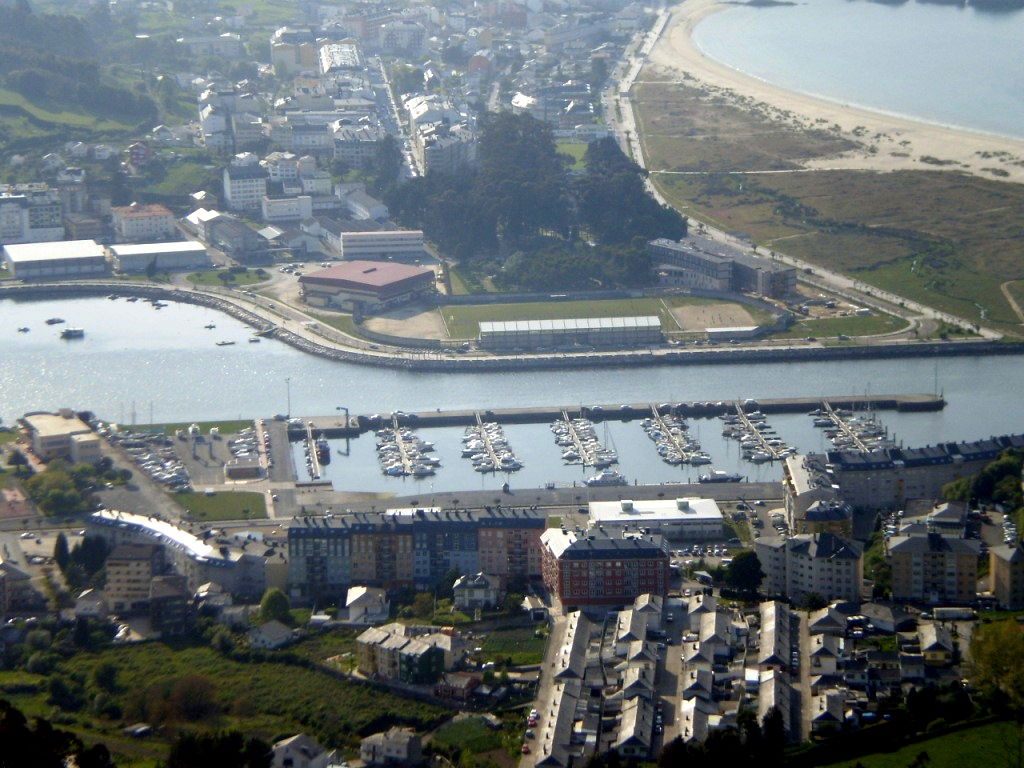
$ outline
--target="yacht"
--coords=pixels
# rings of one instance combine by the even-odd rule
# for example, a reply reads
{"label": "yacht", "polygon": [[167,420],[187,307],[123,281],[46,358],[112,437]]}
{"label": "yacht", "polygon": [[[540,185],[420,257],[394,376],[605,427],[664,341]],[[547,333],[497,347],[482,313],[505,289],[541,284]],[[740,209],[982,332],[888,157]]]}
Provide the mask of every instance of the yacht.
{"label": "yacht", "polygon": [[20,327],[17,329],[19,333],[26,333],[30,331],[30,327]]}
{"label": "yacht", "polygon": [[708,474],[700,475],[698,479],[700,483],[717,483],[740,482],[744,479],[741,475],[733,473],[728,473],[721,470],[714,470]]}
{"label": "yacht", "polygon": [[46,320],[45,323],[48,325],[52,325],[64,323],[66,321],[62,318],[57,317],[53,317]]}
{"label": "yacht", "polygon": [[627,485],[626,479],[620,472],[610,469],[603,469],[598,474],[589,478],[584,482],[589,486],[616,486]]}
{"label": "yacht", "polygon": [[85,333],[83,328],[78,328],[68,327],[63,330],[59,336],[63,339],[79,339],[84,338]]}
{"label": "yacht", "polygon": [[233,341],[220,341],[215,344],[218,346],[228,346],[233,345],[237,342]]}

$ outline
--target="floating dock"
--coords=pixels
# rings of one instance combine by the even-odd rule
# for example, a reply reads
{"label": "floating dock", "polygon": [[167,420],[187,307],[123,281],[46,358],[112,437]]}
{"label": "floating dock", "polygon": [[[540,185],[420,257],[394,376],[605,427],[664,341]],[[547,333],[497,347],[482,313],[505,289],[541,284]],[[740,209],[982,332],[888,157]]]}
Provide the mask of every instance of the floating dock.
{"label": "floating dock", "polygon": [[[942,396],[929,394],[896,394],[898,395],[806,397],[716,401],[664,402],[653,407],[650,403],[502,408],[487,409],[481,412],[474,410],[430,411],[414,413],[386,413],[373,417],[368,415],[352,416],[347,423],[336,414],[318,417],[303,417],[303,423],[313,422],[316,429],[328,437],[356,436],[366,431],[390,424],[420,428],[476,425],[479,414],[483,419],[503,424],[530,423],[546,423],[567,418],[587,418],[593,421],[629,420],[647,417],[655,410],[660,413],[671,413],[683,419],[708,418],[734,412],[739,408],[745,411],[757,410],[767,414],[808,413],[820,407],[824,399],[834,408],[853,410],[892,410],[902,412],[929,412],[942,410],[947,403]],[[305,424],[301,427],[289,427],[289,433],[294,440],[305,437]]]}

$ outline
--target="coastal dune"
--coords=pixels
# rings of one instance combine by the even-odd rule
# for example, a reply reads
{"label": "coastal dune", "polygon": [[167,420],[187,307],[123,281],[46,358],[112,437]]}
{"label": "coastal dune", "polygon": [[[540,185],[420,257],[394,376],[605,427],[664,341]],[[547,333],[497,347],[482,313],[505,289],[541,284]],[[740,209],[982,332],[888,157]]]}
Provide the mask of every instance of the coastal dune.
{"label": "coastal dune", "polygon": [[697,25],[710,14],[728,9],[729,5],[718,0],[688,0],[674,8],[668,24],[648,57],[648,66],[637,81],[682,79],[684,74],[706,85],[732,92],[738,97],[748,97],[780,111],[792,113],[791,121],[809,129],[837,125],[842,136],[858,144],[858,149],[832,156],[805,161],[804,167],[814,169],[894,171],[899,170],[957,170],[989,179],[1024,182],[1024,141],[926,122],[843,104],[807,94],[787,90],[733,69],[705,55],[694,42],[692,34]]}

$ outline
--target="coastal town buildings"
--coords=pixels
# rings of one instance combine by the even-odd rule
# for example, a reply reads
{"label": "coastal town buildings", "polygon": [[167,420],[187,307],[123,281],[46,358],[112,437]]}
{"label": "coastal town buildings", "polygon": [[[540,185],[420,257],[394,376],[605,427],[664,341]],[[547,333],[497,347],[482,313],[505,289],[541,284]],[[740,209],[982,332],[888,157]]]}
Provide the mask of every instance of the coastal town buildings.
{"label": "coastal town buildings", "polygon": [[975,599],[977,592],[977,564],[980,551],[980,541],[951,537],[932,532],[891,537],[887,541],[887,554],[892,570],[892,593],[894,599],[939,605],[969,603]]}
{"label": "coastal town buildings", "polygon": [[863,587],[863,546],[859,542],[829,533],[816,533],[781,537],[761,537],[754,540],[754,550],[758,557],[764,576],[761,586],[762,594],[783,597],[794,603],[799,603],[809,595],[817,595],[827,600],[841,600],[860,601]]}
{"label": "coastal town buildings", "polygon": [[1000,607],[1009,610],[1018,610],[1024,607],[1024,546],[1019,542],[1015,545],[1005,545],[992,547],[989,552],[989,574],[991,591]]}
{"label": "coastal town buildings", "polygon": [[433,271],[422,267],[379,261],[355,260],[336,264],[321,270],[302,275],[299,279],[304,301],[311,306],[321,306],[356,312],[366,312],[400,305],[434,293],[435,289],[435,276]]}

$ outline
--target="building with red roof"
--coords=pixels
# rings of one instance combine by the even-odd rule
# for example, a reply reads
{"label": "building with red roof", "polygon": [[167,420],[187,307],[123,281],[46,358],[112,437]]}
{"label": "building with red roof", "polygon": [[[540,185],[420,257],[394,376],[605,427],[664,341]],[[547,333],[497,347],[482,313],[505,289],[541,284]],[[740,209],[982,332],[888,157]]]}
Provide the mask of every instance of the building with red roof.
{"label": "building with red roof", "polygon": [[300,277],[303,298],[308,305],[342,310],[363,312],[396,306],[433,293],[435,289],[435,276],[432,270],[422,267],[390,262],[356,260],[341,262],[332,266]]}

